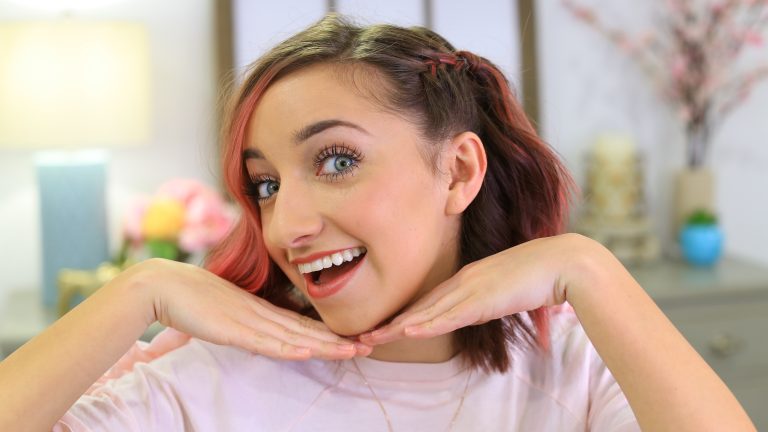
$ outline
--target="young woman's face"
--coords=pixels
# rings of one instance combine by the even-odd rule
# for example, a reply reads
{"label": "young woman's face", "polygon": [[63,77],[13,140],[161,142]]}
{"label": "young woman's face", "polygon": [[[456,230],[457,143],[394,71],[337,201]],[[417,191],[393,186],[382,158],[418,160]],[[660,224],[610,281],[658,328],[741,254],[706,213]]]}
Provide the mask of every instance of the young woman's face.
{"label": "young woman's face", "polygon": [[450,180],[433,172],[419,152],[425,145],[414,125],[378,107],[348,84],[344,83],[331,66],[317,65],[291,74],[272,84],[265,93],[250,119],[245,162],[252,181],[252,193],[258,197],[264,238],[269,254],[296,287],[307,297],[330,328],[339,334],[352,335],[367,331],[388,318],[455,272],[459,221],[457,216],[446,215],[445,206]]}

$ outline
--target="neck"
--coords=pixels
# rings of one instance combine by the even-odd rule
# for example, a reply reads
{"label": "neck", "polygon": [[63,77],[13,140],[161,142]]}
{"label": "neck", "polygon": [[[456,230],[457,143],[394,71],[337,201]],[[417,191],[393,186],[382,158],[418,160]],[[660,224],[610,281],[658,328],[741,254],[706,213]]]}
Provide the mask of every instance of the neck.
{"label": "neck", "polygon": [[422,363],[438,363],[448,361],[458,353],[458,351],[453,339],[453,333],[447,334],[427,339],[411,339],[405,338],[386,344],[375,346],[373,351],[369,358],[382,361],[393,362]]}

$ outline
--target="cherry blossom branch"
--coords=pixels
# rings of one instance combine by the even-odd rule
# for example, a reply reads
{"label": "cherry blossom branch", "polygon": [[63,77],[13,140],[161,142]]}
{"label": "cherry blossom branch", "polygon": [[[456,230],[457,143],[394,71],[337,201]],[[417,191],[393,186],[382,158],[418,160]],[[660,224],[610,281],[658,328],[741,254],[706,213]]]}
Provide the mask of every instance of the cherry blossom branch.
{"label": "cherry blossom branch", "polygon": [[768,27],[768,0],[663,0],[661,30],[646,31],[634,36],[618,28],[606,26],[593,8],[580,5],[577,0],[561,0],[563,5],[577,18],[604,36],[626,54],[635,60],[664,98],[675,106],[689,136],[697,135],[697,139],[688,139],[690,157],[690,163],[697,165],[702,162],[708,145],[706,139],[718,124],[737,107],[743,103],[756,85],[768,76],[768,64],[756,68],[746,73],[739,73],[740,60],[748,48],[764,47],[762,32]]}

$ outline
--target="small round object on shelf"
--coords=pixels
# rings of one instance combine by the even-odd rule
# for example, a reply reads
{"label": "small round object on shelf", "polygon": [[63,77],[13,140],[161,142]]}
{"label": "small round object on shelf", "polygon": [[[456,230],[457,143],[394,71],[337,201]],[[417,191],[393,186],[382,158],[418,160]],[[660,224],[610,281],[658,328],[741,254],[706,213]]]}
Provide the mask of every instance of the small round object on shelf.
{"label": "small round object on shelf", "polygon": [[680,237],[680,242],[684,258],[691,264],[698,266],[707,267],[714,265],[719,259],[722,253],[723,237],[722,231],[718,225],[686,225],[681,232]]}

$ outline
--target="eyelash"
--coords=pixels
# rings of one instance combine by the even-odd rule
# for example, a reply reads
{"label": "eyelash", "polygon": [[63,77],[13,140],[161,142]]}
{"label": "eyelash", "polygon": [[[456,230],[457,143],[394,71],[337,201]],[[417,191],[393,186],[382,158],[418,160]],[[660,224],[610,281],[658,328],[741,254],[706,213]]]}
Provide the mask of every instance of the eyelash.
{"label": "eyelash", "polygon": [[350,167],[340,172],[322,175],[332,181],[334,181],[348,174],[353,170],[357,168],[360,161],[362,161],[362,155],[356,148],[342,144],[333,143],[332,145],[324,147],[315,157],[313,163],[316,169],[316,175],[320,175],[320,167],[329,159],[333,157],[344,156],[352,160]]}
{"label": "eyelash", "polygon": [[[335,143],[325,147],[313,158],[313,164],[316,169],[316,175],[325,177],[329,181],[337,181],[350,173],[357,168],[363,157],[359,150],[351,146]],[[251,175],[245,184],[244,193],[261,204],[269,200],[276,192],[269,196],[263,197],[259,195],[259,189],[262,184],[270,181],[277,182],[276,178],[266,175],[261,175],[253,177]],[[320,174],[320,170],[322,166],[329,158],[343,156],[351,159],[351,163],[348,168],[338,172],[324,174]]]}
{"label": "eyelash", "polygon": [[260,175],[258,176],[249,176],[249,179],[245,183],[244,187],[244,191],[245,195],[250,197],[258,203],[260,204],[266,201],[272,197],[261,197],[259,193],[259,188],[262,183],[269,181],[275,181],[275,179],[269,176],[265,175]]}

